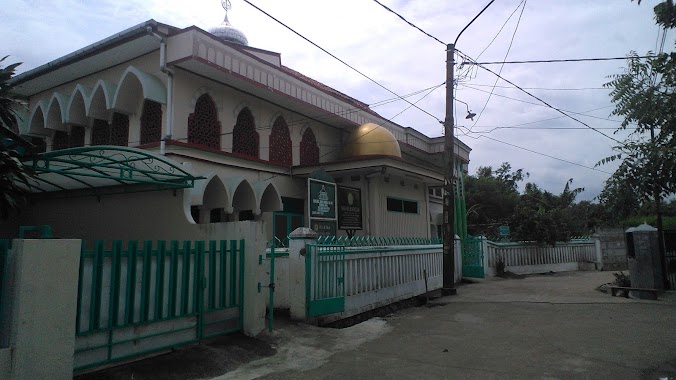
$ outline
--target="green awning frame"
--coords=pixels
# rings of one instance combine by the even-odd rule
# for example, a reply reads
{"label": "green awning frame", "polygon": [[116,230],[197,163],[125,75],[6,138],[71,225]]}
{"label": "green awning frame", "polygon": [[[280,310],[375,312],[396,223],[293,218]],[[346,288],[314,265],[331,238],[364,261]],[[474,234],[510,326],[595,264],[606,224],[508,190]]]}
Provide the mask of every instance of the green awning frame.
{"label": "green awning frame", "polygon": [[65,149],[43,153],[22,159],[24,165],[31,168],[35,175],[27,182],[32,192],[46,192],[83,189],[94,189],[113,186],[148,185],[157,185],[159,190],[171,189],[192,188],[195,180],[204,178],[194,176],[182,168],[179,163],[145,150],[120,146],[90,146]]}

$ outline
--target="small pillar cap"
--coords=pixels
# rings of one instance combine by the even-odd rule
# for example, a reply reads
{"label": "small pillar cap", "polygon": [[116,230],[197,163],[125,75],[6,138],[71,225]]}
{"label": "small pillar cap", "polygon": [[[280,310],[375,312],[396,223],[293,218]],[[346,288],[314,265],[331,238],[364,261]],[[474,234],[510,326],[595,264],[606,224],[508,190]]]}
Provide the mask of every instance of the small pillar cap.
{"label": "small pillar cap", "polygon": [[317,239],[318,235],[315,231],[310,228],[306,227],[300,227],[296,229],[289,235],[289,238],[293,240],[300,239]]}
{"label": "small pillar cap", "polygon": [[655,228],[647,224],[647,222],[644,222],[644,223],[636,227],[632,227],[626,230],[626,233],[645,232],[652,232],[657,231],[657,228]]}

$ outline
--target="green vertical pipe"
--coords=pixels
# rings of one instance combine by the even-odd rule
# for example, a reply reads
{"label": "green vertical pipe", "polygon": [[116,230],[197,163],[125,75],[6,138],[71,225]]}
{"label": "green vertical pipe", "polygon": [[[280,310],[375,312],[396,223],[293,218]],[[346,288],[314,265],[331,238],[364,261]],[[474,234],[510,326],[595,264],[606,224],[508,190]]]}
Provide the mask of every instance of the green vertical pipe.
{"label": "green vertical pipe", "polygon": [[78,280],[77,303],[76,328],[76,334],[81,332],[81,321],[82,299],[82,291],[83,281],[84,267],[86,248],[86,244],[85,240],[82,240],[81,245],[80,261],[79,268]]}
{"label": "green vertical pipe", "polygon": [[[219,291],[219,307],[226,307],[226,303],[227,275],[227,240],[220,240],[220,255],[219,262],[220,266],[219,275],[220,282]],[[235,254],[234,252],[231,254]]]}
{"label": "green vertical pipe", "polygon": [[92,280],[89,327],[91,331],[99,328],[100,324],[102,281],[103,261],[104,241],[99,240],[95,242],[94,260],[92,268]]}
{"label": "green vertical pipe", "polygon": [[130,324],[134,322],[136,289],[136,275],[137,255],[138,241],[129,241],[127,249],[128,250],[127,257],[127,285],[125,301],[125,323]]}
{"label": "green vertical pipe", "polygon": [[231,244],[231,252],[230,275],[229,287],[230,295],[230,306],[237,306],[236,293],[236,288],[237,280],[236,276],[237,272],[237,258],[236,254],[237,250],[237,241],[232,239]]}
{"label": "green vertical pipe", "polygon": [[156,268],[157,270],[156,275],[155,298],[155,307],[153,319],[157,321],[162,319],[163,314],[164,298],[164,277],[165,263],[166,241],[161,239],[158,243],[156,261]]}
{"label": "green vertical pipe", "polygon": [[[241,329],[243,328],[244,310],[244,302],[245,304],[244,295],[244,286],[245,264],[245,240],[241,238],[240,243],[239,257],[240,255],[239,278],[239,328]],[[233,251],[233,256],[235,253]]]}
{"label": "green vertical pipe", "polygon": [[177,240],[172,240],[170,248],[170,265],[169,280],[169,284],[168,291],[169,289],[168,306],[168,317],[174,317],[176,314],[176,303],[178,267],[178,260],[179,244]]}
{"label": "green vertical pipe", "polygon": [[268,328],[269,332],[273,332],[274,305],[274,295],[275,273],[275,248],[276,244],[275,239],[273,239],[271,245],[270,277],[269,282],[269,305]]}
{"label": "green vertical pipe", "polygon": [[121,271],[121,264],[122,242],[118,240],[113,242],[111,257],[111,279],[109,309],[109,319],[111,328],[118,325],[119,311]]}
{"label": "green vertical pipe", "polygon": [[217,247],[217,243],[214,239],[209,242],[209,276],[208,280],[209,292],[209,305],[208,309],[212,310],[216,308],[216,282],[216,267]]}
{"label": "green vertical pipe", "polygon": [[204,311],[204,290],[203,285],[204,265],[203,259],[205,254],[205,245],[203,241],[197,241],[195,245],[194,269],[193,290],[193,308],[197,315],[197,338],[200,339],[203,337]]}
{"label": "green vertical pipe", "polygon": [[149,316],[150,290],[151,273],[152,249],[153,241],[144,241],[142,262],[143,262],[142,280],[141,287],[140,313],[140,322],[146,322]]}
{"label": "green vertical pipe", "polygon": [[190,282],[189,273],[190,275],[190,257],[192,252],[191,247],[191,241],[183,241],[183,270],[182,279],[181,302],[181,317],[188,313]]}
{"label": "green vertical pipe", "polygon": [[310,296],[311,298],[311,278],[312,280],[311,271],[311,265],[312,257],[314,250],[315,246],[311,245],[306,245],[305,265],[305,276],[306,294],[305,301],[306,307],[306,311],[309,311],[309,305],[311,301]]}

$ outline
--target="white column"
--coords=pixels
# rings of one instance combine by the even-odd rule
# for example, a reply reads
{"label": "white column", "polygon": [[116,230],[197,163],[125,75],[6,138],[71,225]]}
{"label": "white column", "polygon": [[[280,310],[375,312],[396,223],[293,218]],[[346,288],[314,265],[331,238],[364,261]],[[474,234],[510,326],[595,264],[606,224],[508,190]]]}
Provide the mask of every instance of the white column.
{"label": "white column", "polygon": [[316,243],[317,237],[317,233],[306,227],[299,227],[290,234],[289,247],[289,297],[290,315],[292,319],[301,320],[305,320],[307,316],[306,281],[306,272],[305,268],[307,244]]}

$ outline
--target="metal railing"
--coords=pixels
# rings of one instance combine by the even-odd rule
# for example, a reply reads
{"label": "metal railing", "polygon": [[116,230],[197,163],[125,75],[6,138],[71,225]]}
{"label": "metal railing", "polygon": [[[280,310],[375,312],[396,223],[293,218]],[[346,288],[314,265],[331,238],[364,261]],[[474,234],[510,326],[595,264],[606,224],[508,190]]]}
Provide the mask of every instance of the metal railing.
{"label": "metal railing", "polygon": [[365,236],[355,236],[351,237],[343,236],[320,236],[317,240],[317,245],[342,245],[348,247],[382,247],[391,246],[414,245],[437,245],[443,242],[441,238],[406,237],[387,237]]}

